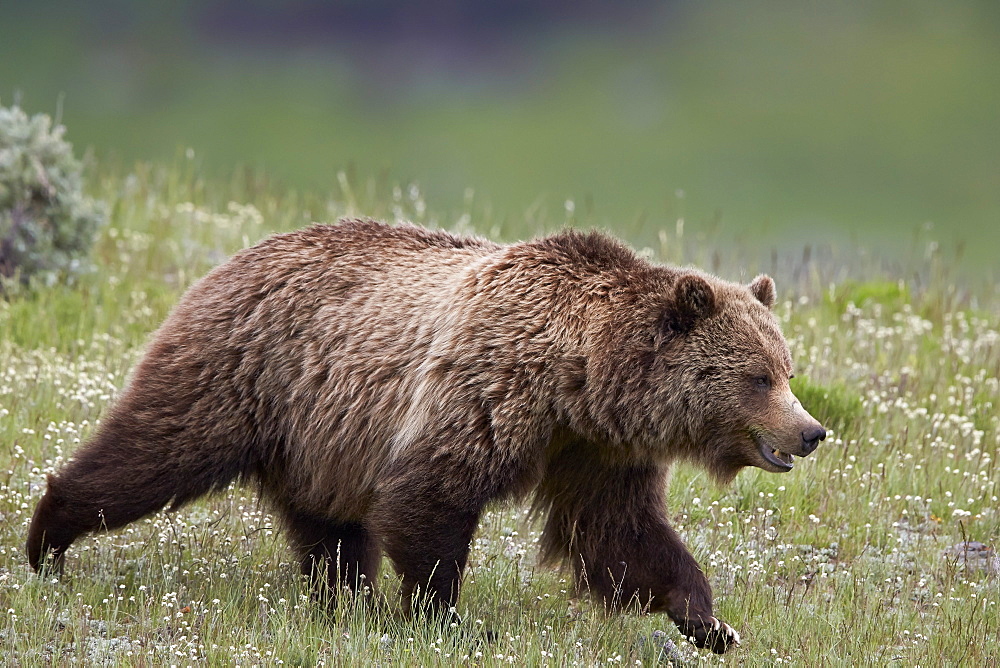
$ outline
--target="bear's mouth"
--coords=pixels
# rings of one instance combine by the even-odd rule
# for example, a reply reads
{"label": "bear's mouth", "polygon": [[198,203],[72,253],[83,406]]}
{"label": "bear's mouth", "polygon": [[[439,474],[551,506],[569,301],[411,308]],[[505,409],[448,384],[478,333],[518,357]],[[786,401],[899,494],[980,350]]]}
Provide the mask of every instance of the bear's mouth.
{"label": "bear's mouth", "polygon": [[767,463],[774,467],[775,472],[786,472],[792,470],[794,463],[794,456],[790,454],[769,446],[759,434],[753,434],[753,438],[757,445],[761,455]]}

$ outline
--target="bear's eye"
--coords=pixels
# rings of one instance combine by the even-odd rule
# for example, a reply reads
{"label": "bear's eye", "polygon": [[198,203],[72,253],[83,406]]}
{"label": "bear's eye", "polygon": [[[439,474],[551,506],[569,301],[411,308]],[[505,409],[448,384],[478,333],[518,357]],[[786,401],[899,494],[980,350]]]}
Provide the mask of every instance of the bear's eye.
{"label": "bear's eye", "polygon": [[770,377],[766,376],[759,376],[754,378],[754,385],[759,389],[769,389],[771,385]]}

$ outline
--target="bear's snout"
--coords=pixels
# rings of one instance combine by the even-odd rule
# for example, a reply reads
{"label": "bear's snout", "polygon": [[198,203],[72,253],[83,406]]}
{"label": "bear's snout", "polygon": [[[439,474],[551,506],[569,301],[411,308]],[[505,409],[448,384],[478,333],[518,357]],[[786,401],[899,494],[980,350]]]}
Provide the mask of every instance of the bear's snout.
{"label": "bear's snout", "polygon": [[827,433],[823,426],[817,425],[816,427],[806,430],[801,433],[802,442],[801,446],[804,456],[812,453],[818,446],[819,442],[825,440]]}

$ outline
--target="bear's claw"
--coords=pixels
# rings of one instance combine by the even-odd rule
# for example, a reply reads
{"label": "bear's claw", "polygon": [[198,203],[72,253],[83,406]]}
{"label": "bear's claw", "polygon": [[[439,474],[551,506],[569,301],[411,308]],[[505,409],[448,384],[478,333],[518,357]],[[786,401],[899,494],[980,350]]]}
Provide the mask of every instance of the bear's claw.
{"label": "bear's claw", "polygon": [[680,627],[683,634],[699,648],[707,648],[718,654],[722,654],[734,647],[740,645],[740,634],[728,624],[714,617],[709,617],[708,621],[696,620],[686,620]]}

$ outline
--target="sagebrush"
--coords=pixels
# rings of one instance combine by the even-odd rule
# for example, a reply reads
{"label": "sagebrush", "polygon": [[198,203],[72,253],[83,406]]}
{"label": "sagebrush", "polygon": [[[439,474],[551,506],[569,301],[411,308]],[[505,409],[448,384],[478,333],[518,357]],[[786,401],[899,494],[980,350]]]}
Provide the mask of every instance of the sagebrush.
{"label": "sagebrush", "polygon": [[18,106],[0,107],[0,276],[7,278],[17,276],[25,283],[36,275],[50,282],[60,277],[72,277],[89,267],[88,254],[98,227],[104,220],[104,206],[84,194],[81,162],[74,156],[72,146],[64,139],[65,127],[52,121],[48,115],[38,114],[30,117]]}

